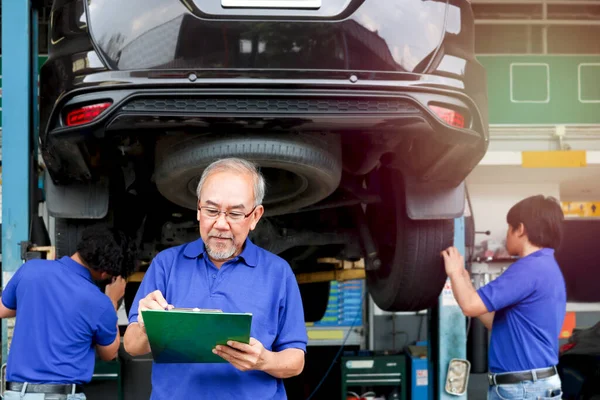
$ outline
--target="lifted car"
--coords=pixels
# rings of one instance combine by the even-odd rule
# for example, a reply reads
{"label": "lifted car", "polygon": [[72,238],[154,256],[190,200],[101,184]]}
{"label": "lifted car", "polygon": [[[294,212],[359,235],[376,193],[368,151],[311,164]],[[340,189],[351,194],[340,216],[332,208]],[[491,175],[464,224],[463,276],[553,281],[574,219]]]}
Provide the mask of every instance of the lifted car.
{"label": "lifted car", "polygon": [[[332,268],[319,259],[365,260],[368,290],[378,306],[385,310],[420,310],[434,305],[446,278],[440,252],[453,242],[454,218],[464,214],[464,179],[483,157],[488,147],[486,80],[483,68],[474,57],[473,16],[469,1],[282,0],[54,0],[48,59],[41,69],[41,148],[47,171],[47,207],[56,220],[56,243],[59,255],[72,252],[80,228],[99,221],[114,223],[137,235],[146,262],[160,250],[198,238],[195,189],[204,167],[220,157],[241,157],[257,163],[267,179],[266,215],[250,237],[256,244],[286,258],[296,273]],[[308,319],[318,319],[326,307],[329,285],[315,284],[302,285]]]}

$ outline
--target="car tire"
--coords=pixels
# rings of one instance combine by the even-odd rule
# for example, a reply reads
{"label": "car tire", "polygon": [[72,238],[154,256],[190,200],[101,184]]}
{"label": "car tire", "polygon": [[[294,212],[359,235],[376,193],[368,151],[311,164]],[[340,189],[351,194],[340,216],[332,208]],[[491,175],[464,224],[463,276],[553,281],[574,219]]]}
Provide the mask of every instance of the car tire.
{"label": "car tire", "polygon": [[316,282],[314,283],[307,283],[299,285],[304,311],[305,322],[315,322],[319,321],[324,317],[328,304],[330,292],[330,282]]}
{"label": "car tire", "polygon": [[430,308],[435,305],[444,285],[446,277],[441,251],[453,244],[454,220],[412,220],[407,216],[405,202],[404,185],[400,171],[388,168],[382,168],[373,174],[368,186],[380,194],[382,202],[367,206],[366,215],[370,230],[377,245],[381,264],[379,270],[367,270],[367,283],[369,292],[378,307],[386,311],[417,311]]}
{"label": "car tire", "polygon": [[65,256],[71,257],[77,250],[77,244],[81,237],[83,231],[94,223],[94,220],[84,219],[77,219],[55,218],[55,244],[56,256],[57,258]]}
{"label": "car tire", "polygon": [[155,182],[160,193],[170,201],[185,208],[196,209],[197,205],[196,186],[204,169],[212,162],[218,159],[228,157],[238,157],[256,163],[265,177],[267,189],[264,201],[266,215],[281,215],[313,204],[329,196],[339,186],[342,170],[341,145],[339,136],[328,134],[287,134],[283,135],[267,134],[239,134],[224,136],[212,134],[194,136],[181,140],[174,141],[170,138],[157,143],[155,174]]}

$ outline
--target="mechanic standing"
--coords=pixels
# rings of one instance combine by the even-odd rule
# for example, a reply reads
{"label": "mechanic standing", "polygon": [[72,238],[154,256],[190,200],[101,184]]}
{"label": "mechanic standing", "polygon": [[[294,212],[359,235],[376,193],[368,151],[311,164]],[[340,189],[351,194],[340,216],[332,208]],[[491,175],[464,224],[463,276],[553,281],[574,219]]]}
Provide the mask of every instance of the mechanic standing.
{"label": "mechanic standing", "polygon": [[554,256],[554,251],[560,244],[564,215],[557,200],[539,195],[527,198],[514,205],[507,214],[508,230],[506,240],[506,247],[510,255],[519,256],[518,260],[496,279],[476,291],[472,285],[462,257],[454,246],[442,253],[455,298],[466,316],[479,318],[491,332],[489,359],[489,382],[488,399],[562,399],[561,381],[557,369],[560,332],[566,311],[566,289],[563,276]]}
{"label": "mechanic standing", "polygon": [[[95,363],[95,349],[101,359],[107,361],[116,358],[120,343],[117,322],[117,304],[124,294],[126,277],[133,271],[135,251],[133,243],[121,232],[96,225],[83,232],[75,254],[55,260],[31,260],[23,264],[9,281],[1,297],[0,318],[17,317],[7,364],[7,383],[3,399],[58,400],[62,399],[81,400],[86,398],[80,385],[90,381],[92,377]],[[103,294],[94,281],[103,281],[111,279]]]}

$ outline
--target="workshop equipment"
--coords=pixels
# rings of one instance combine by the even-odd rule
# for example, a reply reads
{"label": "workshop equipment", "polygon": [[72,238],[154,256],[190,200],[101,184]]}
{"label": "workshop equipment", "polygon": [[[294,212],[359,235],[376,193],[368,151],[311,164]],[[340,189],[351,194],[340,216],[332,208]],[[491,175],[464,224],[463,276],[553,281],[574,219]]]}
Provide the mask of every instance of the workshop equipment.
{"label": "workshop equipment", "polygon": [[406,358],[403,354],[385,355],[376,355],[354,356],[345,356],[341,358],[342,377],[341,382],[342,399],[346,399],[349,391],[361,394],[368,392],[375,392],[369,397],[376,398],[384,398],[387,400],[406,400],[406,384],[405,380],[406,372]]}
{"label": "workshop equipment", "polygon": [[433,392],[431,388],[428,370],[428,351],[426,342],[418,342],[416,345],[407,347],[407,357],[409,374],[410,378],[407,393],[410,400],[433,400]]}

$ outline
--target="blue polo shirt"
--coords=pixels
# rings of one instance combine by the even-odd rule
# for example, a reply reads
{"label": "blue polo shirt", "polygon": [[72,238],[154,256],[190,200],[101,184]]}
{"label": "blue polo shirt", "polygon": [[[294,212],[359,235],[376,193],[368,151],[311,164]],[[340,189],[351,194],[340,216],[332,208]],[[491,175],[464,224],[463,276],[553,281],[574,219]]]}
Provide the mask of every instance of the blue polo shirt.
{"label": "blue polo shirt", "polygon": [[2,302],[4,306],[17,312],[14,332],[7,365],[7,381],[36,383],[81,384],[91,381],[95,363],[95,345],[107,346],[114,341],[117,333],[117,315],[111,301],[93,281],[89,270],[68,257],[64,257],[58,260],[32,260],[25,263],[18,269],[8,283],[2,295]]}
{"label": "blue polo shirt", "polygon": [[[207,256],[203,242],[199,240],[165,250],[156,256],[144,277],[130,311],[129,322],[137,322],[139,301],[155,290],[160,290],[168,303],[178,308],[199,308],[220,309],[225,312],[252,313],[251,336],[260,341],[267,350],[278,352],[290,348],[306,350],[307,338],[301,297],[296,279],[288,263],[279,257],[256,246],[250,240],[246,240],[242,253],[217,269]],[[260,371],[241,372],[228,363],[202,364],[165,364],[153,363],[151,400],[190,399],[194,398],[250,400],[285,399],[286,395],[282,380]]]}
{"label": "blue polo shirt", "polygon": [[549,367],[558,364],[559,337],[566,311],[566,288],[562,273],[554,257],[554,250],[545,248],[518,260],[496,279],[477,290],[488,311],[495,312],[492,329],[489,358],[489,367],[491,372],[495,373],[521,371]]}

